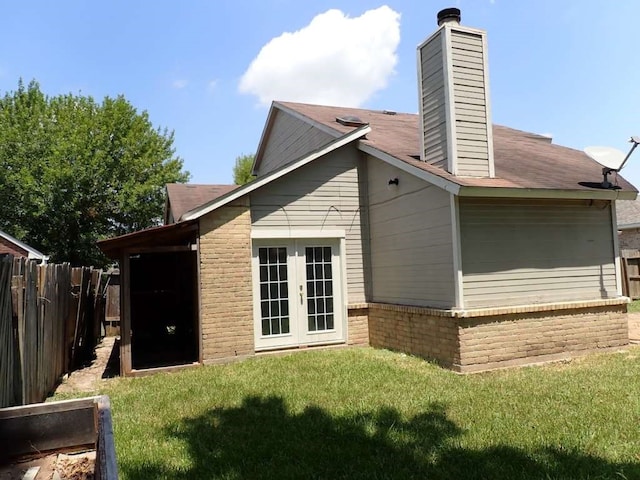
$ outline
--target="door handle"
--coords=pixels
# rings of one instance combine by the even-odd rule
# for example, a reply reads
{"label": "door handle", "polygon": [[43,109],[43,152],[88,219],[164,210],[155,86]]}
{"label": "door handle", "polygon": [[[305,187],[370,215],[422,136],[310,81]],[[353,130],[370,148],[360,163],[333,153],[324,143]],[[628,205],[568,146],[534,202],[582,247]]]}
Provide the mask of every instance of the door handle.
{"label": "door handle", "polygon": [[299,287],[300,293],[299,291],[300,299],[300,304],[303,305],[303,287],[301,284]]}

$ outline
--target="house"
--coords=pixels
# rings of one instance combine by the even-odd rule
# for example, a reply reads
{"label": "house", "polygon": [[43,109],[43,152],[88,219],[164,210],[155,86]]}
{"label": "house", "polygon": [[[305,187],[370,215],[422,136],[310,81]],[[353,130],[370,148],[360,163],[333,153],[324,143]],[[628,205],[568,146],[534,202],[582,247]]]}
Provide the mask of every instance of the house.
{"label": "house", "polygon": [[553,144],[550,138],[492,124],[489,99],[485,32],[459,25],[459,9],[448,9],[438,14],[438,28],[418,49],[420,115],[284,102],[272,103],[254,161],[255,181],[227,192],[175,217],[174,223],[99,242],[104,252],[120,261],[123,290],[122,374],[134,374],[146,368],[227,361],[269,351],[332,345],[372,345],[429,358],[457,371],[464,372],[556,359],[596,349],[618,348],[629,343],[626,316],[627,298],[622,296],[614,205],[616,199],[634,199],[638,191],[621,177],[616,189],[600,189],[601,167],[580,151]]}
{"label": "house", "polygon": [[25,257],[29,259],[34,259],[42,263],[47,263],[49,257],[41,252],[10,235],[7,233],[0,230],[0,255],[5,254],[10,254],[16,257]]}
{"label": "house", "polygon": [[629,200],[616,202],[616,209],[618,236],[621,249],[625,249],[640,250],[640,200],[637,199],[629,202]]}

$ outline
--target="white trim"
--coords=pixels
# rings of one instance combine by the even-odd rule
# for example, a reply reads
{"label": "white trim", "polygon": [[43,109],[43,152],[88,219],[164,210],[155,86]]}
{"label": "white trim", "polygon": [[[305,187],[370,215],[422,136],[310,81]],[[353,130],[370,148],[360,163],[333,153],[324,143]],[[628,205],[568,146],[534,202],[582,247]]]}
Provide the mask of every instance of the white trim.
{"label": "white trim", "polygon": [[33,248],[28,245],[5,232],[0,230],[0,236],[20,248],[27,251],[29,259],[35,259],[40,260],[44,263],[48,262],[49,257],[41,252]]}
{"label": "white trim", "polygon": [[481,34],[483,54],[484,86],[485,106],[488,151],[489,173],[489,178],[495,178],[494,152],[493,147],[492,119],[491,98],[490,100],[489,79],[488,46],[486,32],[482,32]]}
{"label": "white trim", "polygon": [[463,278],[462,263],[461,244],[462,238],[460,232],[460,222],[458,197],[453,194],[450,194],[450,200],[452,231],[453,265],[455,300],[456,309],[464,310],[464,297]]}
{"label": "white trim", "polygon": [[617,215],[615,205],[615,201],[611,201],[609,206],[611,213],[612,240],[614,248],[615,267],[616,283],[616,293],[619,297],[623,295],[622,290],[622,285],[621,264],[620,257],[618,236],[617,219]]}
{"label": "white trim", "polygon": [[275,111],[275,102],[273,102],[269,110],[265,124],[258,144],[258,148],[255,155],[254,160],[252,167],[251,174],[255,176],[257,167],[261,160],[263,154],[264,146],[264,142],[269,132],[272,127],[271,123],[275,117],[274,109]]}
{"label": "white trim", "polygon": [[294,230],[277,230],[257,229],[253,228],[251,232],[251,239],[286,239],[309,238],[338,238],[343,239],[347,236],[345,230],[338,229],[330,230]]}
{"label": "white trim", "polygon": [[340,281],[341,297],[342,325],[342,339],[345,344],[348,344],[349,340],[349,335],[348,306],[347,308],[348,300],[348,289],[347,266],[347,261],[346,238],[343,236],[339,238],[339,248],[340,272],[341,276]]}
{"label": "white trim", "polygon": [[444,32],[442,41],[443,59],[444,88],[445,102],[445,113],[447,136],[447,170],[454,175],[458,175],[457,154],[457,139],[455,109],[455,89],[453,76],[452,59],[451,32],[451,25],[445,24]]}
{"label": "white trim", "polygon": [[418,46],[416,58],[417,62],[417,81],[419,108],[419,129],[420,159],[425,162],[424,126],[424,107],[423,105],[424,101],[423,94],[424,96],[422,73],[422,49],[426,43],[424,41],[422,45]]}
{"label": "white trim", "polygon": [[613,200],[620,199],[625,200],[630,199],[635,199],[637,192],[633,191],[607,190],[602,189],[582,190],[537,189],[527,188],[491,187],[460,186],[458,195],[468,197],[518,198],[546,198],[569,199],[596,199]]}
{"label": "white trim", "polygon": [[640,223],[630,223],[632,224],[628,224],[618,225],[617,228],[619,230],[624,230],[635,229],[640,228]]}
{"label": "white trim", "polygon": [[358,141],[358,149],[401,170],[411,174],[416,177],[424,180],[446,191],[457,195],[461,187],[460,185],[456,183],[433,174],[419,168],[397,158],[372,146],[361,141]]}
{"label": "white trim", "polygon": [[356,129],[334,140],[323,147],[302,157],[296,161],[273,171],[210,202],[209,203],[191,210],[182,215],[180,221],[185,221],[194,220],[243,196],[277,179],[282,177],[295,170],[337,149],[362,137],[371,131],[371,127],[367,125]]}

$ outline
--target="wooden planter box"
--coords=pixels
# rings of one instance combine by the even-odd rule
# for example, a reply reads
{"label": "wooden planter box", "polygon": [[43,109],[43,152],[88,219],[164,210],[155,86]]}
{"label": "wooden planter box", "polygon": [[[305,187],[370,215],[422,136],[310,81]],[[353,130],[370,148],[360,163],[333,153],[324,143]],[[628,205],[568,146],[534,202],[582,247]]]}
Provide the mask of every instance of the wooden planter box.
{"label": "wooden planter box", "polygon": [[[37,464],[38,459],[57,454],[72,454],[76,452],[95,452],[94,478],[102,480],[117,480],[118,476],[114,444],[110,404],[108,396],[97,396],[82,399],[43,403],[0,409],[0,478],[4,478],[2,469],[15,471],[21,465],[23,470],[30,465]],[[39,479],[34,473],[32,477],[18,477]]]}

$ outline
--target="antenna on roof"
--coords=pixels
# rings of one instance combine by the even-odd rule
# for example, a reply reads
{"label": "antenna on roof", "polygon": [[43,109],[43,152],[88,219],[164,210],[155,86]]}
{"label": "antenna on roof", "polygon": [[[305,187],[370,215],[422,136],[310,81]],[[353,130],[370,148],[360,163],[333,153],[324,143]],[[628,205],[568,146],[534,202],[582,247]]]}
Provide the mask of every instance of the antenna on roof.
{"label": "antenna on roof", "polygon": [[595,146],[586,147],[584,150],[587,155],[602,166],[602,170],[603,180],[600,187],[607,189],[615,188],[608,179],[608,175],[612,172],[618,172],[622,169],[633,152],[640,143],[640,137],[636,136],[632,136],[629,141],[633,144],[630,150],[626,155],[621,151],[611,147]]}

